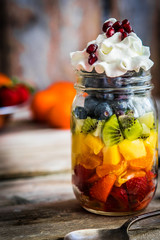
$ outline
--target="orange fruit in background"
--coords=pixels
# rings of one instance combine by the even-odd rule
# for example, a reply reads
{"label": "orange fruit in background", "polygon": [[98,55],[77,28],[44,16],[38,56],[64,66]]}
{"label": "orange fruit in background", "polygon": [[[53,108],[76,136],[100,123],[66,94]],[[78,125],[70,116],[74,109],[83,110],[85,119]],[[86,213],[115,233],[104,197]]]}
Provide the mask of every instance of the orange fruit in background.
{"label": "orange fruit in background", "polygon": [[76,92],[74,88],[74,84],[70,82],[66,82],[63,81],[54,83],[46,89],[42,91],[37,92],[34,96],[31,104],[31,108],[33,113],[34,118],[40,121],[46,121],[52,127],[68,129],[70,128],[70,114],[72,102],[75,96]]}
{"label": "orange fruit in background", "polygon": [[43,121],[45,120],[47,112],[48,112],[51,107],[53,107],[53,106],[55,102],[55,97],[52,92],[46,91],[48,90],[44,90],[36,93],[33,97],[31,104],[31,108],[33,115],[33,116],[36,120]]}
{"label": "orange fruit in background", "polygon": [[51,127],[61,128],[68,129],[70,128],[70,117],[71,105],[68,101],[62,103],[60,102],[56,103],[50,110],[48,113],[47,117],[47,121]]}
{"label": "orange fruit in background", "polygon": [[11,79],[4,74],[2,73],[0,73],[0,87],[5,86],[11,86],[12,84],[12,83]]}

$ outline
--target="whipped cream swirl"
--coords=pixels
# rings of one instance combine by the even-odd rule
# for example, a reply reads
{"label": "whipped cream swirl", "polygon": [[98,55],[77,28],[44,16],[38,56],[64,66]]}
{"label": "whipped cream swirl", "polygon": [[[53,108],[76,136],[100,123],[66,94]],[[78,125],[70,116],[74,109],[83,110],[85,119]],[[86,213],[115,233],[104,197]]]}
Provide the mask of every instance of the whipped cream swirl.
{"label": "whipped cream swirl", "polygon": [[[107,38],[105,33],[99,35],[96,40],[89,42],[84,50],[80,51],[73,52],[70,54],[71,58],[71,62],[74,68],[78,70],[83,70],[89,72],[91,72],[94,68],[97,73],[101,73],[105,72],[108,77],[115,77],[123,75],[128,71],[134,71],[139,72],[140,68],[141,68],[147,71],[153,66],[153,62],[149,59],[150,55],[150,51],[149,47],[143,45],[141,39],[133,32],[129,33],[127,37],[121,40],[121,32],[117,32],[111,37]],[[97,44],[98,48],[96,52],[96,57],[97,55],[98,59],[92,66],[88,62],[88,54],[85,49],[91,44]],[[107,21],[116,22],[116,19],[112,18]]]}

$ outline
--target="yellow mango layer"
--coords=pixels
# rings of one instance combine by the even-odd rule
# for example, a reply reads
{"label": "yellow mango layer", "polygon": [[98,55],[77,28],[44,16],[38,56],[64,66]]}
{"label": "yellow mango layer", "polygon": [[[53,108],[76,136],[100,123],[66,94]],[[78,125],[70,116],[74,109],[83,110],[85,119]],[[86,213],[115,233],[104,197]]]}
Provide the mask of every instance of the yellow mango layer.
{"label": "yellow mango layer", "polygon": [[118,145],[114,145],[110,147],[104,147],[103,150],[103,164],[117,165],[121,161],[121,157],[118,147]]}
{"label": "yellow mango layer", "polygon": [[144,144],[148,152],[149,151],[152,155],[154,153],[156,146],[157,142],[157,138],[158,136],[156,131],[152,130],[150,133],[150,135],[144,142]]}
{"label": "yellow mango layer", "polygon": [[72,152],[71,150],[72,157],[71,155],[72,159],[72,168],[74,168],[74,167],[77,163],[77,156],[81,154],[85,154],[89,152],[89,148],[85,143],[84,145],[84,140],[86,136],[87,135],[85,135],[81,133],[77,134],[73,134],[72,137]]}
{"label": "yellow mango layer", "polygon": [[131,141],[127,139],[123,140],[123,141],[119,143],[119,150],[120,152],[126,160],[130,160],[140,158],[146,156],[146,150],[144,145],[143,140],[139,139],[137,139],[133,141]]}
{"label": "yellow mango layer", "polygon": [[90,134],[88,134],[84,140],[84,142],[93,152],[93,153],[97,155],[102,149],[104,145],[100,138],[98,137],[96,137]]}

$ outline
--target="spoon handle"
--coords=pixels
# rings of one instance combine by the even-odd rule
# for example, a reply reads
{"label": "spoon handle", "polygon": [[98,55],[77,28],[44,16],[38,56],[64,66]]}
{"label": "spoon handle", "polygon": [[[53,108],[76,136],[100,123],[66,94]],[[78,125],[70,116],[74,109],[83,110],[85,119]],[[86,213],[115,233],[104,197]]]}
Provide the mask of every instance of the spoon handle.
{"label": "spoon handle", "polygon": [[131,225],[140,220],[155,216],[160,215],[160,210],[157,210],[153,211],[139,215],[135,216],[131,218],[121,226],[121,228],[126,229],[128,231]]}

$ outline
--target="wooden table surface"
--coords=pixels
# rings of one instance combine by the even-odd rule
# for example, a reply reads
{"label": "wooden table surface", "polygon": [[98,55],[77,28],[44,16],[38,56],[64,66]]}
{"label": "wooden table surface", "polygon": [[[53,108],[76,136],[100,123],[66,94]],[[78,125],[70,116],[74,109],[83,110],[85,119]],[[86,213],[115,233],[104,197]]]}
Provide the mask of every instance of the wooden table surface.
{"label": "wooden table surface", "polygon": [[[44,126],[37,125],[29,120],[20,119],[16,116],[9,124],[6,129],[0,132],[0,223],[0,240],[51,240],[62,239],[65,234],[73,230],[85,228],[114,228],[118,227],[129,218],[128,216],[122,217],[108,217],[95,215],[84,210],[80,207],[74,196],[72,191],[70,169],[70,131],[66,131],[51,129]],[[155,228],[150,221],[148,226],[138,230],[130,231],[131,239],[149,239],[158,240],[160,235],[160,219]],[[144,212],[160,209],[160,187],[158,187],[156,194],[153,200]]]}

